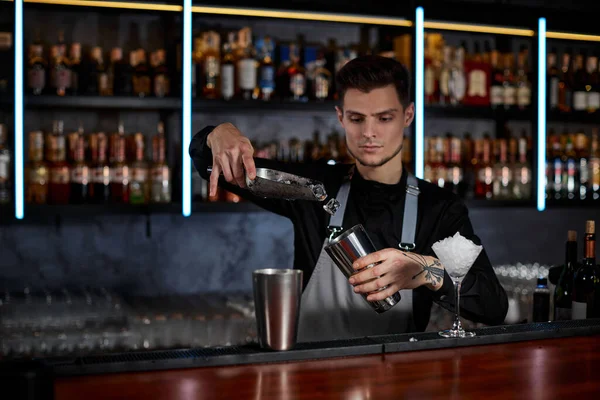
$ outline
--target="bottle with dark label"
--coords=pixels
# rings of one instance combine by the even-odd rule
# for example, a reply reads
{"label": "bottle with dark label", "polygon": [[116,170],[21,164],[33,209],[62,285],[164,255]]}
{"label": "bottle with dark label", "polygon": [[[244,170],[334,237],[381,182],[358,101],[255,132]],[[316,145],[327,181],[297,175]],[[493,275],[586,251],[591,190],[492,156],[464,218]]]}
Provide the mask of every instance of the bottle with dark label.
{"label": "bottle with dark label", "polygon": [[600,267],[596,264],[595,251],[596,242],[595,227],[595,221],[589,219],[586,223],[586,231],[584,239],[584,258],[574,275],[573,282],[572,305],[572,319],[600,318]]}
{"label": "bottle with dark label", "polygon": [[144,153],[145,146],[144,145],[144,137],[142,133],[136,133],[134,136],[134,160],[130,166],[130,173],[131,177],[130,186],[130,204],[144,204],[148,203],[149,197],[149,176],[148,166],[145,160]]}
{"label": "bottle with dark label", "polygon": [[548,52],[547,61],[547,102],[548,102],[547,106],[549,110],[556,110],[558,107],[559,85],[559,70],[557,66],[557,57],[556,48],[552,48],[549,54]]}
{"label": "bottle with dark label", "polygon": [[155,96],[160,98],[169,96],[171,92],[171,85],[169,71],[166,60],[166,51],[163,49],[158,49],[155,53],[155,60],[156,64],[154,68],[154,77],[153,81],[154,93]]}
{"label": "bottle with dark label", "polygon": [[8,134],[6,125],[0,123],[0,204],[9,204],[11,197],[11,174],[9,173],[11,166],[11,153],[7,145]]}
{"label": "bottle with dark label", "polygon": [[562,57],[561,68],[559,74],[558,105],[559,110],[563,112],[570,112],[572,108],[572,81],[571,58],[571,50],[569,47],[565,52]]}
{"label": "bottle with dark label", "polygon": [[130,96],[133,90],[132,85],[132,71],[131,60],[124,60],[123,58],[122,49],[116,47],[113,51],[113,66],[112,64],[113,72],[113,94],[117,96]]}
{"label": "bottle with dark label", "polygon": [[82,73],[81,50],[81,43],[72,43],[70,48],[69,55],[69,60],[70,64],[71,74],[70,95],[76,95],[81,94],[81,91],[84,90],[81,83]]}
{"label": "bottle with dark label", "polygon": [[214,31],[210,31],[203,34],[204,46],[204,50],[201,63],[203,71],[201,79],[202,85],[202,94],[204,98],[213,99],[218,98],[219,93],[220,75],[220,37],[218,33]]}
{"label": "bottle with dark label", "polygon": [[493,49],[490,54],[491,72],[490,104],[492,108],[497,108],[501,107],[504,103],[503,73],[502,66],[500,60],[500,54],[497,49]]}
{"label": "bottle with dark label", "polygon": [[55,94],[59,96],[65,96],[70,89],[72,79],[71,74],[70,63],[66,56],[64,46],[51,46],[51,56],[52,64],[50,76],[51,76],[51,82],[52,94]]}
{"label": "bottle with dark label", "polygon": [[266,101],[270,100],[275,89],[275,68],[273,60],[273,53],[274,45],[272,39],[267,36],[265,38],[257,41],[257,46],[259,64],[258,75],[259,73],[258,82],[258,86],[260,91],[259,95],[261,99]]}
{"label": "bottle with dark label", "polygon": [[220,72],[221,81],[220,88],[220,95],[225,100],[231,99],[235,94],[236,81],[235,74],[235,59],[234,54],[235,46],[235,32],[230,32],[228,35],[228,41],[223,44],[223,56],[221,61]]}
{"label": "bottle with dark label", "polygon": [[43,56],[43,45],[37,41],[29,47],[29,57],[27,75],[27,81],[29,93],[35,95],[41,95],[46,87],[46,73],[47,63]]}
{"label": "bottle with dark label", "polygon": [[44,159],[44,136],[42,131],[34,131],[29,133],[29,156],[25,174],[25,186],[26,202],[34,204],[46,204],[48,193],[48,167]]}
{"label": "bottle with dark label", "polygon": [[50,204],[68,204],[70,197],[70,171],[69,166],[66,160],[66,148],[65,137],[63,131],[63,121],[55,121],[54,124],[53,134],[49,136],[50,140],[49,145],[49,181],[48,199]]}
{"label": "bottle with dark label", "polygon": [[533,322],[549,322],[550,296],[549,289],[547,285],[547,278],[537,278],[537,284],[534,290],[533,297]]}
{"label": "bottle with dark label", "polygon": [[133,79],[133,92],[134,96],[147,97],[151,95],[151,89],[152,87],[151,82],[150,69],[146,57],[146,52],[142,49],[138,49],[136,52],[136,60],[137,64],[134,68]]}
{"label": "bottle with dark label", "polygon": [[152,145],[153,143],[153,163],[150,174],[151,176],[151,202],[156,203],[169,203],[171,200],[171,189],[170,170],[166,162],[165,153],[165,142],[164,125],[161,121],[158,125],[157,133],[153,138]]}
{"label": "bottle with dark label", "polygon": [[110,167],[107,160],[108,146],[108,139],[105,133],[101,133],[90,136],[90,145],[92,153],[92,178],[93,182],[92,189],[92,202],[99,204],[108,203],[110,200]]}
{"label": "bottle with dark label", "polygon": [[572,294],[573,276],[574,272],[577,267],[577,231],[569,230],[566,245],[566,251],[565,264],[564,264],[559,278],[554,291],[554,320],[571,320],[572,298]]}
{"label": "bottle with dark label", "polygon": [[85,160],[85,138],[80,130],[75,142],[74,156],[74,163],[71,168],[70,183],[71,186],[70,191],[70,202],[73,204],[82,204],[88,202],[90,193],[89,189],[90,185],[90,170]]}
{"label": "bottle with dark label", "polygon": [[110,189],[112,202],[117,203],[129,203],[129,197],[130,169],[126,162],[126,143],[123,124],[119,123],[119,132],[115,134],[111,137],[112,163],[110,169]]}

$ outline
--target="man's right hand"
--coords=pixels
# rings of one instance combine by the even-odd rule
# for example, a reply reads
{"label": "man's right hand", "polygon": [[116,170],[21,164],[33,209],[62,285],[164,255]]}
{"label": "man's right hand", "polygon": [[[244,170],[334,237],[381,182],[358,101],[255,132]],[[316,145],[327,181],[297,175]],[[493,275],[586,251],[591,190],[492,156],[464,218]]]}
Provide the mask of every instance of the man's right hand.
{"label": "man's right hand", "polygon": [[242,134],[232,123],[225,123],[217,126],[207,137],[207,145],[212,150],[213,158],[213,164],[210,179],[210,196],[216,195],[219,177],[222,172],[227,182],[236,184],[241,187],[245,187],[245,176],[252,180],[256,178],[256,168],[253,158],[254,150],[249,139],[242,135]]}

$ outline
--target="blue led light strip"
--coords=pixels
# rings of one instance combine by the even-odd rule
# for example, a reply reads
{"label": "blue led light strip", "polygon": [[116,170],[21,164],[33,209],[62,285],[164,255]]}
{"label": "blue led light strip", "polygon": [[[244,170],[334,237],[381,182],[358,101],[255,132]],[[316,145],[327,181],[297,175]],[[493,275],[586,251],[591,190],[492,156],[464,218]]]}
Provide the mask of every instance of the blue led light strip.
{"label": "blue led light strip", "polygon": [[192,180],[191,173],[191,161],[188,150],[191,139],[191,108],[192,98],[191,67],[192,59],[191,51],[192,47],[191,43],[192,35],[192,17],[191,0],[183,0],[183,58],[182,62],[183,70],[183,83],[182,87],[183,95],[182,122],[182,215],[188,218],[191,214],[191,202],[192,198],[191,189]]}
{"label": "blue led light strip", "polygon": [[14,136],[15,154],[14,158],[15,178],[15,217],[18,219],[24,219],[24,165],[23,142],[24,131],[23,86],[23,0],[15,0],[14,4],[15,8],[14,41],[15,56],[14,107]]}
{"label": "blue led light strip", "polygon": [[537,169],[537,210],[544,211],[546,204],[545,198],[546,180],[546,18],[539,18],[538,27],[538,122],[537,126],[538,146]]}
{"label": "blue led light strip", "polygon": [[424,173],[424,11],[423,7],[416,8],[415,29],[415,53],[416,61],[415,65],[416,69],[415,74],[415,137],[415,173],[416,177],[423,179]]}

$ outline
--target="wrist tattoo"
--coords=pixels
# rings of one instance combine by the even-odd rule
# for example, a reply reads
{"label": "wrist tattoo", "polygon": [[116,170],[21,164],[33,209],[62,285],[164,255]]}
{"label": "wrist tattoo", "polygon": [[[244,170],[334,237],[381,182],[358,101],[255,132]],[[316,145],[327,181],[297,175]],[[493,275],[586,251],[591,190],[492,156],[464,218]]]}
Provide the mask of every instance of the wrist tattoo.
{"label": "wrist tattoo", "polygon": [[427,282],[434,286],[442,281],[444,276],[444,272],[441,266],[442,266],[439,260],[433,259],[431,263],[428,263],[426,258],[422,255],[410,253],[403,253],[405,256],[418,264],[422,266],[422,270],[411,278],[414,280],[421,274],[425,273],[425,278]]}

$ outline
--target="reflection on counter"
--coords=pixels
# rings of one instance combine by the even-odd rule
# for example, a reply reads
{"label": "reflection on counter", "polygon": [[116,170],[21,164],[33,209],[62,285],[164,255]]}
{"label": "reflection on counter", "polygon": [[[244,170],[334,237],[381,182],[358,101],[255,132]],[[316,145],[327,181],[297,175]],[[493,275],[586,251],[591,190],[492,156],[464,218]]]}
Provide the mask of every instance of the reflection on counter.
{"label": "reflection on counter", "polygon": [[[159,349],[240,345],[257,342],[252,293],[209,293],[194,295],[180,295],[153,297],[124,297],[103,288],[91,289],[32,290],[28,288],[21,291],[4,292],[0,296],[0,360],[36,356],[42,357]],[[510,324],[531,322],[533,313],[533,295],[538,277],[547,277],[549,268],[537,264],[497,265],[495,271],[509,298],[509,309],[505,323]],[[427,331],[437,331],[451,325],[454,314],[434,304]],[[484,326],[463,319],[465,330]]]}

